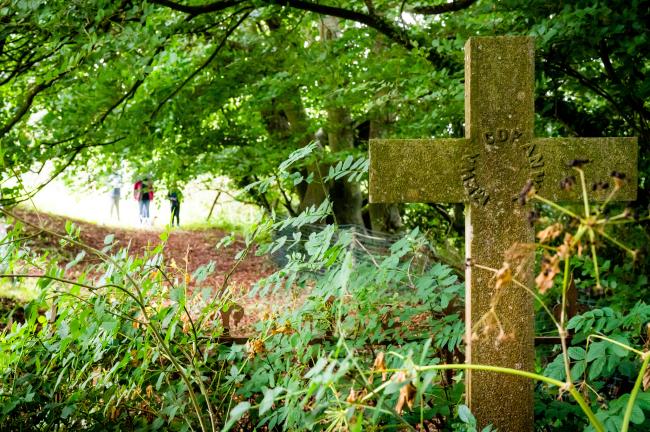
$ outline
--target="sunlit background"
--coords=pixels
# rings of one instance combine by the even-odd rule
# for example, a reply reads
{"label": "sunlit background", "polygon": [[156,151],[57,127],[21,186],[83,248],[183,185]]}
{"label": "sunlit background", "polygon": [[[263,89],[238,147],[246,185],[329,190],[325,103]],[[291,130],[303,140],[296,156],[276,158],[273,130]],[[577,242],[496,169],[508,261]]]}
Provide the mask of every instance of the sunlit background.
{"label": "sunlit background", "polygon": [[[133,197],[133,184],[125,181],[121,185],[120,214],[119,220],[115,213],[111,214],[111,188],[109,184],[83,188],[69,186],[61,179],[55,179],[35,195],[31,201],[25,203],[23,207],[103,225],[126,228],[157,229],[162,228],[170,222],[171,212],[166,190],[157,189],[154,182],[154,198],[150,206],[151,224],[141,224],[138,215],[138,203]],[[196,181],[189,184],[182,190],[183,198],[180,211],[180,228],[199,228],[209,226],[214,226],[229,230],[241,230],[257,222],[263,214],[258,207],[240,202],[234,199],[236,192],[228,189],[225,180],[220,188],[222,192],[206,189],[203,182]],[[43,181],[44,176],[31,175],[24,178],[24,185],[28,190]],[[208,221],[208,215],[218,193],[219,197]]]}

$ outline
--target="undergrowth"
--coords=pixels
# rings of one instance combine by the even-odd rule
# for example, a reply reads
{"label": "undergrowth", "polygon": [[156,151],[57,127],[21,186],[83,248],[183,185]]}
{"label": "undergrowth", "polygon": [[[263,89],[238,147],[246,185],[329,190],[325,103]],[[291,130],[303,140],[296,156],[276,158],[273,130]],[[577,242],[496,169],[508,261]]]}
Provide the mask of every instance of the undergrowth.
{"label": "undergrowth", "polygon": [[[190,274],[165,258],[165,233],[158,245],[139,255],[116,247],[110,235],[101,251],[79,242],[78,229],[69,223],[64,234],[40,229],[63,246],[81,250],[69,263],[32,249],[24,225],[5,210],[14,227],[1,241],[0,278],[18,285],[35,279],[39,295],[4,323],[0,341],[0,428],[6,430],[321,430],[325,431],[398,430],[477,430],[477,422],[464,402],[463,371],[470,368],[524,376],[536,381],[536,422],[538,430],[627,430],[632,423],[642,431],[650,426],[646,413],[650,412],[649,334],[650,306],[627,288],[637,286],[646,291],[641,276],[618,270],[627,264],[599,259],[595,251],[600,237],[633,256],[634,250],[613,239],[605,227],[634,221],[626,214],[604,217],[602,209],[585,203],[584,215],[548,202],[530,189],[522,192],[522,200],[540,201],[546,217],[539,238],[540,256],[536,289],[517,282],[516,262],[507,260],[502,269],[489,269],[502,289],[526,289],[538,302],[538,331],[560,336],[560,343],[538,349],[535,371],[517,371],[493,366],[464,364],[464,285],[461,277],[447,266],[431,261],[431,246],[416,228],[382,253],[369,254],[351,231],[329,225],[303,239],[300,227],[305,224],[322,221],[332,213],[328,201],[293,218],[263,221],[248,236],[237,260],[243,260],[257,241],[263,239],[259,254],[286,250],[287,264],[252,289],[257,294],[282,291],[302,293],[304,300],[295,310],[286,309],[261,321],[247,340],[228,335],[229,316],[238,310],[229,292],[229,271],[222,286],[187,289],[190,282],[199,287],[215,266],[209,264]],[[363,178],[364,161],[339,165],[330,176]],[[293,154],[273,182],[293,179],[288,169],[311,155],[309,148]],[[95,261],[73,278],[65,270],[89,255]],[[293,234],[275,238],[268,233],[289,230]],[[586,298],[596,299],[592,307],[584,306]],[[617,302],[618,289],[626,300]]]}

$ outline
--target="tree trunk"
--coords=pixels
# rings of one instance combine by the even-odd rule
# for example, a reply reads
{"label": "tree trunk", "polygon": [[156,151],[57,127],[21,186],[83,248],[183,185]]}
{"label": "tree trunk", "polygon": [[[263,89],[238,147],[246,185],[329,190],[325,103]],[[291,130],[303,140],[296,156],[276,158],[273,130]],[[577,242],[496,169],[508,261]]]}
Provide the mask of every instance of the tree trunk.
{"label": "tree trunk", "polygon": [[[333,206],[334,216],[337,224],[351,224],[363,226],[362,210],[362,195],[358,183],[349,182],[346,177],[342,179],[333,181],[330,187],[330,196]],[[332,153],[354,149],[355,132],[350,115],[349,109],[338,105],[334,99],[330,98],[326,103],[326,109],[328,116],[328,122],[326,130],[329,147]],[[322,19],[320,33],[323,43],[327,43],[340,37],[339,23],[338,18],[327,16]],[[334,83],[340,85],[342,83]]]}
{"label": "tree trunk", "polygon": [[[362,196],[358,182],[349,182],[346,177],[333,182],[330,191],[330,195],[333,205],[333,209],[337,224],[351,224],[363,226],[363,221],[361,212],[362,204]],[[354,130],[349,112],[346,108],[336,107],[327,109],[328,115],[328,129],[327,133],[330,149],[334,153],[346,150],[350,150],[354,148]]]}
{"label": "tree trunk", "polygon": [[[390,233],[398,231],[402,226],[402,221],[398,204],[392,203],[387,204],[381,203],[368,203],[368,212],[370,223],[370,227],[373,231],[388,232]],[[392,121],[392,115],[378,111],[370,113],[370,124],[369,128],[368,139],[376,139],[383,138],[388,124]],[[378,55],[384,50],[384,45],[379,38],[373,48],[373,54]],[[386,90],[381,90],[375,95],[378,97],[385,95]]]}
{"label": "tree trunk", "polygon": [[[270,105],[261,110],[262,115],[265,120],[266,128],[271,138],[280,142],[292,141],[296,149],[305,146],[316,138],[310,131],[309,119],[303,105],[298,87],[294,87],[275,98]],[[326,198],[327,192],[322,183],[321,173],[327,170],[318,161],[303,170],[302,175],[306,178],[311,175],[314,180],[310,183],[302,182],[295,186],[294,190],[297,194],[299,199],[297,214],[312,206],[319,206]],[[272,18],[266,21],[272,32],[279,31],[282,25],[281,20]],[[285,65],[279,65],[277,69],[286,69]],[[288,213],[296,212],[295,209]]]}

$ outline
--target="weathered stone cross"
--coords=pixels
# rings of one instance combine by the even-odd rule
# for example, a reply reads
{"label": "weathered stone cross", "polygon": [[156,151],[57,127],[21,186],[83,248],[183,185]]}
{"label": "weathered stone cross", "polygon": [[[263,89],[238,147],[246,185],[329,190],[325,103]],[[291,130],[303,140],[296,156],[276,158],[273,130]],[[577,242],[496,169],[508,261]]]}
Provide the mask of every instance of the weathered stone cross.
{"label": "weathered stone cross", "polygon": [[[466,202],[466,255],[468,262],[495,268],[501,268],[504,252],[516,243],[534,243],[534,231],[527,219],[528,209],[518,204],[515,198],[530,178],[541,195],[556,201],[574,201],[576,193],[562,190],[559,185],[560,180],[574,173],[566,164],[573,159],[590,159],[584,169],[587,179],[593,182],[607,180],[612,170],[626,173],[628,180],[615,199],[632,201],[636,196],[637,172],[637,147],[635,138],[534,138],[534,41],[528,37],[470,38],[465,47],[465,138],[428,140],[375,140],[370,142],[370,201],[387,203],[404,202]],[[493,365],[532,371],[534,364],[534,311],[531,297],[511,283],[499,303],[498,315],[507,332],[514,331],[515,341],[496,345],[494,335],[469,342],[472,326],[487,312],[495,287],[493,273],[468,265],[466,272],[466,326],[467,332],[466,363]],[[529,380],[495,373],[466,371],[466,398],[481,426],[492,423],[502,431],[533,431],[533,383]],[[594,192],[590,199],[601,200],[606,192]],[[532,270],[521,281],[532,285]]]}

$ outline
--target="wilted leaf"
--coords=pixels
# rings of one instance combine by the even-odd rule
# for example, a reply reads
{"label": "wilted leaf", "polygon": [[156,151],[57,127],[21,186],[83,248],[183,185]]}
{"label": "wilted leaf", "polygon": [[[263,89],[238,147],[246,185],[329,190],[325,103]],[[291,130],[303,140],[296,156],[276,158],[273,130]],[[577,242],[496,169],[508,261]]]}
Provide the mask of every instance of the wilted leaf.
{"label": "wilted leaf", "polygon": [[[384,352],[379,352],[374,362],[372,370],[374,372],[381,372],[382,374],[382,381],[385,381],[387,376],[386,371],[386,366],[384,360],[384,356],[385,356]],[[374,374],[371,374],[369,379],[372,384],[372,382]]]}
{"label": "wilted leaf", "polygon": [[347,402],[352,403],[356,401],[357,399],[357,395],[355,389],[354,391],[354,387],[351,387],[350,390],[348,397],[346,399]]}
{"label": "wilted leaf", "polygon": [[495,276],[496,278],[496,283],[495,287],[498,291],[501,287],[506,285],[512,281],[512,272],[509,263],[504,263],[502,268],[498,270]]}
{"label": "wilted leaf", "polygon": [[544,243],[549,242],[558,237],[562,233],[563,227],[561,223],[556,223],[552,225],[537,233],[536,237],[539,239],[540,243]]}
{"label": "wilted leaf", "polygon": [[542,294],[547,292],[553,285],[553,281],[555,277],[559,272],[559,255],[554,255],[553,257],[545,256],[542,260],[541,270],[538,276],[536,277],[535,282],[539,290]]}
{"label": "wilted leaf", "polygon": [[[411,409],[413,408],[413,404],[415,397],[416,393],[416,389],[411,382],[401,387],[399,395],[398,400],[395,407],[395,411],[399,414],[403,413],[404,403]],[[394,377],[397,383],[406,381],[406,373],[403,371],[399,371]]]}

